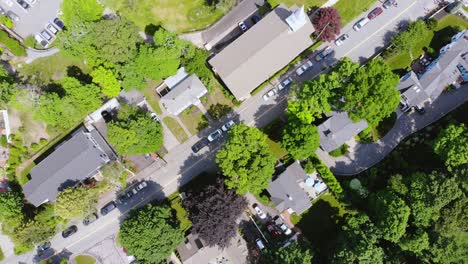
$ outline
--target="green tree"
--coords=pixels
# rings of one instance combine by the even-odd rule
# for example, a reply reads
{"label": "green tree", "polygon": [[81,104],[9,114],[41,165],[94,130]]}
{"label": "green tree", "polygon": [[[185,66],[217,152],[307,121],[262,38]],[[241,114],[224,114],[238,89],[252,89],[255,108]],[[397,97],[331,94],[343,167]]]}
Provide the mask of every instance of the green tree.
{"label": "green tree", "polygon": [[7,28],[12,29],[14,25],[14,24],[11,18],[5,15],[0,15],[0,23],[6,26]]}
{"label": "green tree", "polygon": [[348,112],[350,118],[354,121],[358,121],[364,118],[370,125],[375,127],[382,119],[391,115],[395,110],[400,100],[400,94],[395,88],[399,82],[398,76],[394,74],[385,62],[380,59],[375,59],[359,70],[352,76],[349,83],[345,86],[344,91],[345,102],[342,109]]}
{"label": "green tree", "polygon": [[420,43],[421,39],[425,39],[430,32],[427,27],[423,20],[419,20],[409,24],[408,29],[399,33],[392,39],[391,44],[393,44],[393,49],[397,50],[400,52],[408,52],[413,61],[413,52],[416,47]]}
{"label": "green tree", "polygon": [[24,217],[22,212],[24,204],[23,201],[23,197],[18,192],[10,191],[5,192],[0,192],[0,221],[6,225],[10,228],[14,228],[22,223]]}
{"label": "green tree", "polygon": [[69,128],[83,118],[90,112],[98,108],[102,102],[100,98],[100,88],[93,84],[82,85],[77,79],[67,77],[60,82],[64,91],[48,92],[41,96],[38,109],[36,113],[37,117],[50,125],[64,129]]}
{"label": "green tree", "polygon": [[127,249],[129,255],[134,255],[137,259],[143,263],[162,263],[175,249],[178,245],[184,241],[184,232],[179,228],[179,224],[174,217],[170,207],[166,206],[154,206],[149,204],[144,207],[131,212],[130,216],[121,224],[119,235],[119,239],[122,246]]}
{"label": "green tree", "polygon": [[435,141],[434,146],[434,152],[441,157],[444,161],[446,166],[450,169],[458,166],[464,164],[468,164],[468,130],[464,124],[450,124],[447,128],[441,131]]}
{"label": "green tree", "polygon": [[86,22],[91,22],[100,20],[104,11],[104,7],[95,0],[64,0],[61,5],[61,9],[62,13],[61,18],[67,26],[75,25],[79,23]]}
{"label": "green tree", "polygon": [[383,238],[396,243],[405,233],[410,213],[410,208],[406,204],[404,200],[399,197],[394,193],[390,191],[380,191],[370,196],[370,208],[375,225],[382,234]]}
{"label": "green tree", "polygon": [[454,234],[459,234],[464,232],[468,232],[468,197],[462,197],[443,209],[441,212],[441,216],[439,222],[435,226],[435,231],[441,234],[448,236]]}
{"label": "green tree", "polygon": [[303,247],[296,241],[285,247],[268,249],[268,250],[262,257],[262,263],[283,264],[312,264],[312,254],[310,250]]}
{"label": "green tree", "polygon": [[422,229],[415,229],[417,230],[413,233],[408,233],[404,235],[398,243],[400,247],[404,250],[412,252],[417,255],[422,253],[425,250],[429,248],[429,237],[427,233]]}
{"label": "green tree", "polygon": [[466,263],[467,257],[468,239],[468,235],[465,231],[451,236],[438,236],[427,251],[428,253],[425,260],[427,262],[444,264],[461,263]]}
{"label": "green tree", "polygon": [[115,73],[111,70],[100,66],[99,67],[94,69],[91,73],[92,79],[93,77],[93,82],[99,84],[101,88],[103,94],[104,94],[108,97],[116,97],[120,92],[120,84]]}
{"label": "green tree", "polygon": [[317,127],[313,125],[305,124],[294,118],[290,117],[288,123],[284,129],[281,143],[284,148],[292,155],[294,159],[299,160],[304,159],[313,155],[320,144],[320,138],[318,132]]}
{"label": "green tree", "polygon": [[108,125],[108,139],[118,153],[122,155],[130,155],[151,153],[159,149],[163,142],[162,125],[158,122],[152,120],[148,113],[144,113],[138,107],[123,106],[118,115],[118,120],[110,122]]}
{"label": "green tree", "polygon": [[92,212],[97,204],[98,196],[98,189],[81,186],[80,187],[68,188],[60,192],[57,196],[55,204],[55,209],[56,215],[64,219],[81,218]]}
{"label": "green tree", "polygon": [[274,171],[274,167],[276,160],[270,151],[266,142],[266,137],[261,131],[254,127],[250,127],[244,124],[237,124],[229,132],[229,137],[225,146],[219,150],[216,156],[216,163],[220,166],[222,173],[227,177],[225,184],[230,188],[234,188],[240,194],[244,194],[249,191],[253,193],[260,193],[263,189],[267,187]]}
{"label": "green tree", "polygon": [[13,241],[17,244],[25,245],[29,246],[33,244],[37,244],[42,243],[50,239],[55,233],[55,226],[51,226],[39,221],[31,220],[16,229],[12,237]]}

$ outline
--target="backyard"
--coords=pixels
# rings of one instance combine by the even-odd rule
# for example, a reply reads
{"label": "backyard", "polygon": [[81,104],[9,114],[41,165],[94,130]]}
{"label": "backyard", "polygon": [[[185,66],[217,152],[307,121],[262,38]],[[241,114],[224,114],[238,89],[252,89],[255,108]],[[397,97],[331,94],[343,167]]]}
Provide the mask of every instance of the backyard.
{"label": "backyard", "polygon": [[[230,9],[229,6],[217,8],[207,5],[205,0],[179,0],[175,1],[161,0],[141,0],[137,1],[115,0],[103,0],[104,5],[109,7],[115,11],[121,13],[136,24],[142,29],[149,25],[162,25],[165,29],[179,33],[202,29],[207,27],[215,22],[219,19]],[[225,1],[230,5],[234,1]]]}
{"label": "backyard", "polygon": [[278,160],[282,158],[288,154],[288,152],[283,148],[282,147],[280,143],[281,141],[283,128],[286,124],[285,122],[278,118],[277,118],[261,130],[267,135],[267,139],[266,143],[268,144],[269,148],[272,153]]}
{"label": "backyard", "polygon": [[[464,29],[468,28],[468,21],[454,15],[448,15],[438,21],[437,27],[433,30],[431,30],[425,39],[421,39],[419,43],[412,49],[413,59],[418,58],[422,53],[424,47],[428,47],[430,51],[437,54],[442,47],[450,42],[451,37],[458,32],[456,27],[460,27]],[[404,52],[403,53],[399,53],[385,60],[389,66],[393,70],[404,69],[410,66],[412,61],[409,52]]]}

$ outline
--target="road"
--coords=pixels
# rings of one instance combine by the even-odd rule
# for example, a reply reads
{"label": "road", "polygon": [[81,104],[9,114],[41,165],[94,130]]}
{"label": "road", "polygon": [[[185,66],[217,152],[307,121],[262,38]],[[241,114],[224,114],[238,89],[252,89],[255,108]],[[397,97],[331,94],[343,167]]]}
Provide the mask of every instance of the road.
{"label": "road", "polygon": [[[191,146],[211,132],[229,119],[255,126],[262,127],[284,113],[287,102],[287,90],[266,102],[262,100],[262,95],[273,87],[269,84],[264,90],[248,99],[232,113],[220,122],[212,124],[198,135],[193,136],[185,142],[172,149],[164,158],[167,162],[166,166],[160,169],[155,169],[152,165],[137,175],[135,179],[147,179],[154,183],[153,191],[131,206],[140,206],[156,198],[161,198],[177,190],[179,187],[204,171],[213,171],[217,169],[214,159],[215,152],[222,146],[223,139],[195,154],[191,150]],[[345,55],[356,61],[366,59],[373,55],[375,51],[384,46],[385,36],[396,28],[398,24],[409,19],[414,20],[424,15],[426,11],[420,7],[434,7],[433,0],[427,0],[409,1],[400,1],[398,6],[389,9],[358,32],[352,31],[352,26],[358,18],[343,28],[343,32],[348,32],[350,39],[338,48],[334,44],[323,44],[318,50],[322,49],[329,45],[333,47],[335,52],[331,58],[320,65],[316,64],[300,78],[294,74],[291,75],[296,83],[313,78],[323,70],[327,65],[331,65]],[[78,224],[78,233],[64,240],[59,234],[52,240],[52,244],[57,252],[65,248],[74,253],[84,251],[106,236],[117,232],[119,222],[128,210],[127,208],[116,210],[98,220],[86,228]],[[31,253],[19,256],[8,256],[2,263],[16,263],[21,262],[30,263],[32,258]],[[281,80],[287,75],[292,73],[296,69],[292,69],[278,79]],[[108,201],[101,201],[101,205]]]}

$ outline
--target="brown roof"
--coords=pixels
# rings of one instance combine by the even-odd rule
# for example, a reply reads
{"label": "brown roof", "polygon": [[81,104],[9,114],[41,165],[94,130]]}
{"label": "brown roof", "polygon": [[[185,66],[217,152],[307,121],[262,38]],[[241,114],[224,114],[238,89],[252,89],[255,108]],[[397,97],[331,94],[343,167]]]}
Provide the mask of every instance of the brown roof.
{"label": "brown roof", "polygon": [[310,36],[314,30],[309,18],[306,16],[306,23],[298,30],[293,32],[288,24],[285,20],[292,14],[292,11],[286,8],[281,4],[260,21],[209,61],[214,69],[237,99],[241,100],[247,98],[252,90],[253,90],[289,63],[303,51],[313,44]]}

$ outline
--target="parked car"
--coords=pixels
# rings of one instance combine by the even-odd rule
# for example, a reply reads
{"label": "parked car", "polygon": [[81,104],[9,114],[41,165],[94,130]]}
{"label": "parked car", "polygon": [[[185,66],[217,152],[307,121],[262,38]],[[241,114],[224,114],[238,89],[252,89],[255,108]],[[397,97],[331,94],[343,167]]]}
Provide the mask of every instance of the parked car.
{"label": "parked car", "polygon": [[113,201],[112,201],[108,203],[103,207],[102,207],[100,211],[102,213],[100,214],[104,216],[106,215],[110,212],[116,208],[116,203]]}
{"label": "parked car", "polygon": [[118,197],[117,202],[121,204],[123,204],[127,202],[131,199],[132,196],[133,198],[133,193],[134,192],[130,191],[126,193],[125,193],[122,195]]}
{"label": "parked car", "polygon": [[264,94],[262,98],[263,98],[264,101],[268,101],[270,98],[276,94],[277,94],[277,88],[274,88],[270,90],[265,94]]}
{"label": "parked car", "polygon": [[74,234],[78,231],[78,229],[76,225],[72,225],[65,229],[62,233],[62,237],[65,238],[66,238]]}
{"label": "parked car", "polygon": [[151,113],[151,115],[150,115],[152,120],[159,122],[160,120],[157,114],[155,113]]}
{"label": "parked car", "polygon": [[37,1],[38,0],[28,0],[28,1],[30,5],[34,5]]}
{"label": "parked car", "polygon": [[37,247],[37,253],[38,255],[42,255],[44,252],[50,248],[51,248],[51,243],[49,242],[45,242],[45,243]]}
{"label": "parked car", "polygon": [[277,87],[279,91],[280,91],[286,88],[292,83],[292,78],[290,77],[288,77],[281,82],[280,83]]}
{"label": "parked car", "polygon": [[42,32],[40,33],[42,37],[48,41],[49,41],[53,38],[52,37],[46,30],[42,30],[44,31],[40,31]]}
{"label": "parked car", "polygon": [[426,111],[424,107],[416,106],[415,105],[415,109],[417,113],[422,115],[422,113],[423,115]]}
{"label": "parked car", "polygon": [[63,29],[65,28],[64,24],[59,18],[55,18],[53,22],[55,22],[53,23],[59,27],[59,29]]}
{"label": "parked car", "polygon": [[411,107],[409,105],[400,103],[400,109],[403,113],[407,113],[407,112],[411,111]]}
{"label": "parked car", "polygon": [[34,37],[37,43],[39,43],[42,47],[46,48],[49,44],[49,42],[43,38],[40,34],[36,34]]}
{"label": "parked car", "polygon": [[261,19],[259,16],[255,15],[253,15],[251,19],[252,23],[254,24],[258,23]]}
{"label": "parked car", "polygon": [[57,35],[58,29],[55,27],[50,23],[49,23],[46,25],[46,29],[50,31],[52,34]]}
{"label": "parked car", "polygon": [[259,250],[263,250],[265,247],[262,240],[259,238],[255,240],[256,246],[257,246]]}
{"label": "parked car", "polygon": [[309,60],[308,60],[304,62],[305,63],[300,66],[300,67],[296,69],[296,74],[299,76],[303,75],[302,74],[313,66],[313,63]]}
{"label": "parked car", "polygon": [[390,8],[392,5],[396,5],[397,1],[395,0],[386,0],[382,6],[386,9]]}
{"label": "parked car", "polygon": [[194,153],[197,153],[198,152],[203,148],[208,145],[209,142],[207,138],[203,138],[203,139],[194,144],[191,148]]}
{"label": "parked car", "polygon": [[285,223],[281,223],[283,224],[279,225],[280,229],[282,230],[285,235],[289,235],[293,232],[292,231]]}
{"label": "parked car", "polygon": [[238,23],[239,28],[244,32],[245,32],[249,29],[248,28],[243,21],[242,21]]}
{"label": "parked car", "polygon": [[30,5],[26,2],[23,0],[17,0],[17,2],[23,9],[28,10],[30,7]]}
{"label": "parked car", "polygon": [[207,138],[209,142],[212,142],[219,139],[222,135],[222,131],[221,129],[217,129],[217,130],[211,133]]}
{"label": "parked car", "polygon": [[372,20],[373,19],[374,19],[379,16],[379,15],[383,13],[383,9],[379,7],[377,7],[371,11],[368,15],[368,19]]}
{"label": "parked car", "polygon": [[148,185],[146,181],[143,181],[139,183],[134,189],[135,190],[138,192],[139,192],[147,187]]}
{"label": "parked car", "polygon": [[14,21],[16,21],[16,22],[20,20],[19,16],[14,13],[15,12],[9,11],[8,10],[7,15],[8,17]]}
{"label": "parked car", "polygon": [[228,121],[228,122],[224,124],[221,128],[224,132],[226,132],[231,129],[231,127],[235,125],[235,122],[231,120]]}
{"label": "parked car", "polygon": [[344,34],[342,35],[335,40],[335,44],[338,46],[341,46],[344,42],[345,41],[348,39],[349,39],[349,35],[348,34]]}
{"label": "parked car", "polygon": [[455,1],[447,5],[447,7],[445,7],[445,10],[447,13],[454,14],[460,10],[460,9],[463,5],[464,4],[460,1]]}
{"label": "parked car", "polygon": [[317,61],[321,61],[325,59],[329,56],[330,56],[333,51],[333,49],[329,46],[328,46],[318,54],[316,55],[315,60]]}
{"label": "parked car", "polygon": [[5,15],[6,13],[5,9],[1,7],[0,8],[0,15]]}
{"label": "parked car", "polygon": [[354,31],[355,30],[356,31],[360,31],[364,26],[370,22],[370,20],[366,17],[361,19],[353,26]]}
{"label": "parked car", "polygon": [[98,215],[95,213],[93,213],[84,218],[83,223],[86,226],[94,222],[98,219]]}
{"label": "parked car", "polygon": [[260,219],[266,219],[267,215],[259,208],[257,204],[255,204],[254,203],[253,208],[255,211],[257,215]]}
{"label": "parked car", "polygon": [[272,236],[275,237],[279,237],[281,234],[276,227],[272,224],[268,224],[267,227],[267,229]]}

